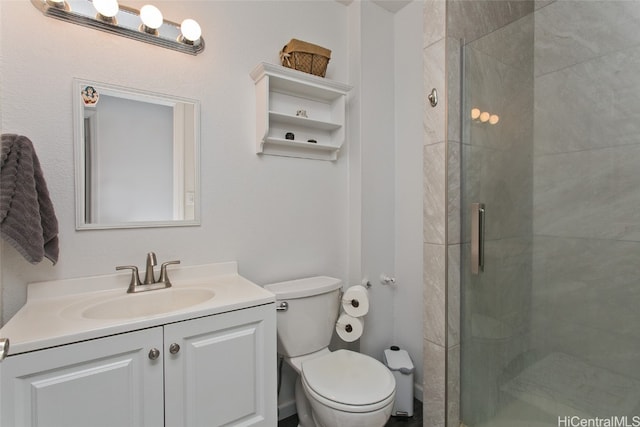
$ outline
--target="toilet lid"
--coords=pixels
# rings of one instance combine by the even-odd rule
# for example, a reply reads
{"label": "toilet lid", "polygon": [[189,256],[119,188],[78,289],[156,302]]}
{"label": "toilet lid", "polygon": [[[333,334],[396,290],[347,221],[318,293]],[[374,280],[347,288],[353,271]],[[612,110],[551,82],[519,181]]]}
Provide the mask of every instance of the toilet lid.
{"label": "toilet lid", "polygon": [[369,405],[387,399],[395,390],[396,385],[393,375],[383,364],[369,356],[347,350],[338,350],[324,356],[309,360],[302,363],[302,374],[308,386],[317,394],[331,401],[348,405]]}

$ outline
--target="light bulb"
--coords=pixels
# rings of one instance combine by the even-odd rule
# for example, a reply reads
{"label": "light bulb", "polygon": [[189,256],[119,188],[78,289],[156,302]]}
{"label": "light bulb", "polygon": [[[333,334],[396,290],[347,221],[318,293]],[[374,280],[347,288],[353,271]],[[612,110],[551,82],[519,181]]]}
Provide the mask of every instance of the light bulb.
{"label": "light bulb", "polygon": [[140,17],[144,25],[149,28],[156,30],[156,29],[160,28],[163,23],[163,16],[160,10],[156,7],[152,5],[144,5],[140,10]]}
{"label": "light bulb", "polygon": [[107,18],[111,18],[115,17],[119,10],[119,6],[117,0],[93,0],[93,4],[98,13],[102,16]]}
{"label": "light bulb", "polygon": [[195,20],[191,19],[185,19],[181,24],[180,30],[181,28],[182,37],[192,43],[193,43],[199,40],[201,36],[201,28],[199,24]]}
{"label": "light bulb", "polygon": [[475,120],[479,118],[481,113],[480,109],[476,108],[473,108],[471,111],[471,117],[474,121]]}
{"label": "light bulb", "polygon": [[492,125],[494,125],[498,123],[500,118],[499,117],[498,115],[492,114],[489,119],[489,123]]}
{"label": "light bulb", "polygon": [[482,112],[479,117],[481,122],[485,123],[486,122],[489,120],[490,116],[491,115],[487,112]]}

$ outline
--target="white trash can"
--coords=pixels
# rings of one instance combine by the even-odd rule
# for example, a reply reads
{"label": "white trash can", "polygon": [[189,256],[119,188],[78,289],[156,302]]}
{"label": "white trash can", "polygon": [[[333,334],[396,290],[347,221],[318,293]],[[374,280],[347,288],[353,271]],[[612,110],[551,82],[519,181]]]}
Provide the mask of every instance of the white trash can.
{"label": "white trash can", "polygon": [[413,392],[414,388],[413,383],[413,378],[414,366],[406,350],[402,350],[396,346],[392,346],[384,351],[384,364],[391,370],[396,382],[396,396],[391,415],[394,416],[409,417],[413,416],[414,400]]}

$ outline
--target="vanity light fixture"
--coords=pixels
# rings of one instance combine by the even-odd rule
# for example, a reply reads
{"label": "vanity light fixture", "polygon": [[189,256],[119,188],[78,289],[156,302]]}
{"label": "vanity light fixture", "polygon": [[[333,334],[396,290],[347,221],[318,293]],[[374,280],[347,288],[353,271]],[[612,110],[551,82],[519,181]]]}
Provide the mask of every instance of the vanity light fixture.
{"label": "vanity light fixture", "polygon": [[145,5],[139,10],[119,4],[117,0],[31,0],[32,4],[46,16],[133,39],[189,54],[196,55],[203,52],[205,45],[200,25],[194,19],[186,19],[180,24],[164,19],[160,10],[152,5]]}

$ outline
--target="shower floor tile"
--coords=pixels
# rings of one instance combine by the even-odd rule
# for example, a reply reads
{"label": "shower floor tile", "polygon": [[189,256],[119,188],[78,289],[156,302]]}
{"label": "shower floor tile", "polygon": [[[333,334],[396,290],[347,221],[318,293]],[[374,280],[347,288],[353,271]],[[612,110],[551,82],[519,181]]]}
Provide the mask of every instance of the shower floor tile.
{"label": "shower floor tile", "polygon": [[640,403],[640,381],[614,373],[602,368],[590,365],[573,356],[562,353],[552,353],[528,367],[513,379],[501,387],[503,391],[515,398],[537,407],[548,413],[560,416],[567,415],[597,416],[602,417],[616,415],[638,415],[633,413]]}

